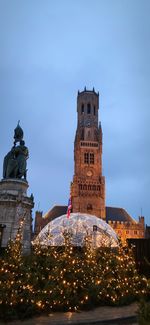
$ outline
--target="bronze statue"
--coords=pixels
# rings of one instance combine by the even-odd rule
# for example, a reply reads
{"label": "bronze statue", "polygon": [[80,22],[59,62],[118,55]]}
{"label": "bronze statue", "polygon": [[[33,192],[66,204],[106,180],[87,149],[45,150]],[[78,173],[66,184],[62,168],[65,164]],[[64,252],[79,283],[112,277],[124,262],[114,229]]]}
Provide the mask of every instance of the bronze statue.
{"label": "bronze statue", "polygon": [[17,178],[22,178],[23,176],[26,180],[26,164],[27,166],[26,160],[28,159],[29,155],[28,149],[25,145],[25,143],[22,139],[19,146],[15,147],[15,155],[17,162],[18,166],[17,173]]}
{"label": "bronze statue", "polygon": [[20,142],[23,138],[23,131],[19,124],[20,122],[20,121],[19,119],[17,127],[14,129],[14,138],[15,140],[14,145],[18,142]]}
{"label": "bronze statue", "polygon": [[[3,178],[15,178],[20,179],[23,177],[26,181],[27,168],[26,170],[27,165],[26,160],[28,159],[29,155],[28,149],[25,145],[25,143],[23,139],[23,131],[19,125],[19,121],[18,124],[15,130],[14,131],[14,138],[15,140],[14,145],[12,148],[4,158],[3,169]],[[16,146],[16,144],[18,141],[20,145]]]}
{"label": "bronze statue", "polygon": [[9,151],[7,155],[4,157],[3,168],[3,178],[16,178],[17,174],[17,162],[15,158],[14,151],[14,147],[12,147],[11,151]]}

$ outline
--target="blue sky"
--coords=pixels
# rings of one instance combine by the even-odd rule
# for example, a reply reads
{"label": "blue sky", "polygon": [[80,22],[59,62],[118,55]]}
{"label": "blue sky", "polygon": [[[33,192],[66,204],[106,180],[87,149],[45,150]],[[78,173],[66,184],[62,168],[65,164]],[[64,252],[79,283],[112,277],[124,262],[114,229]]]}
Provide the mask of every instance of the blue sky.
{"label": "blue sky", "polygon": [[43,0],[0,0],[0,149],[0,167],[2,176],[3,157],[10,149],[13,142],[13,132],[19,118],[24,132],[24,138],[30,152],[30,157],[28,161],[28,170],[29,194],[33,192],[35,199],[35,209],[39,208],[45,212],[56,204],[67,204],[70,184],[73,176],[73,147],[76,128],[76,99],[78,89],[82,91],[85,85],[90,90],[94,86],[96,90],[100,92],[100,118],[103,130],[103,173],[106,178],[106,206],[124,207],[135,219],[141,214],[141,210],[146,219],[146,223],[150,224],[150,202],[149,198],[150,178],[149,168],[150,164],[150,43],[150,0],[140,0]]}

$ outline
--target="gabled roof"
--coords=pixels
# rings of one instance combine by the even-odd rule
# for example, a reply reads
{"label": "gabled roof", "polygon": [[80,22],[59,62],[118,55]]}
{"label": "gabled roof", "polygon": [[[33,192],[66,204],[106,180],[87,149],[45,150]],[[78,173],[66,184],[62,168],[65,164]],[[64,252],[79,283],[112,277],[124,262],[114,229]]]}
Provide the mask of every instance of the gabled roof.
{"label": "gabled roof", "polygon": [[128,214],[126,210],[122,208],[110,207],[106,207],[106,222],[113,221],[125,222],[129,222],[135,224],[136,224],[136,221]]}
{"label": "gabled roof", "polygon": [[67,213],[67,206],[61,206],[57,205],[55,206],[44,215],[43,216],[44,219],[48,219],[48,222],[53,220],[54,219]]}
{"label": "gabled roof", "polygon": [[[110,207],[106,207],[106,221],[107,223],[110,221],[127,222],[131,222],[129,223],[135,224],[136,222],[126,211],[126,210],[122,208]],[[56,205],[43,216],[44,220],[45,218],[46,223],[53,220],[54,219],[67,213],[67,206],[62,206]]]}

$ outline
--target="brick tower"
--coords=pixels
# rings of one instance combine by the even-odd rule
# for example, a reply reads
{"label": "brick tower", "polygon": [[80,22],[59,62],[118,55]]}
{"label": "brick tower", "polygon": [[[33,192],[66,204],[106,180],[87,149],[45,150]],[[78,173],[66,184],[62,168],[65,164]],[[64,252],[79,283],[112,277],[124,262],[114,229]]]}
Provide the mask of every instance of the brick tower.
{"label": "brick tower", "polygon": [[102,131],[101,126],[98,121],[99,97],[99,93],[96,93],[94,89],[91,91],[85,89],[81,92],[78,92],[77,101],[77,112],[78,118],[77,127],[74,145],[74,174],[73,181],[71,186],[72,206],[72,212],[79,212],[91,214],[101,218],[105,220],[105,179],[102,175]]}

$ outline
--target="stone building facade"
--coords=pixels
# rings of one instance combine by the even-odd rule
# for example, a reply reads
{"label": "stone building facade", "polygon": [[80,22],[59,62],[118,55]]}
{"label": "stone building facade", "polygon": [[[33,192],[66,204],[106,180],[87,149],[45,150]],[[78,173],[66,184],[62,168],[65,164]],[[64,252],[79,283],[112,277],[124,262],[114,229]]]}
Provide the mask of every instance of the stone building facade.
{"label": "stone building facade", "polygon": [[119,208],[110,207],[106,207],[106,220],[109,225],[114,229],[118,236],[119,237],[124,241],[131,238],[145,238],[145,227],[144,218],[143,216],[139,216],[139,220],[137,221],[132,218],[126,211],[125,209]]}
{"label": "stone building facade", "polygon": [[31,213],[33,206],[33,198],[27,196],[27,192],[28,184],[26,181],[21,180],[7,179],[8,180],[3,179],[0,183],[0,236],[1,240],[0,245],[3,249],[6,247],[9,240],[14,239],[17,233],[18,229],[20,225],[20,221],[24,221],[23,230],[23,247],[24,253],[30,252],[31,244],[31,236],[32,228],[31,230],[32,222],[32,217]]}

